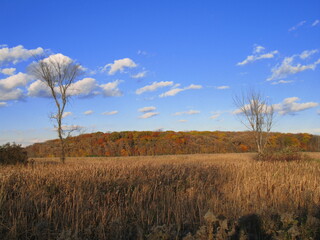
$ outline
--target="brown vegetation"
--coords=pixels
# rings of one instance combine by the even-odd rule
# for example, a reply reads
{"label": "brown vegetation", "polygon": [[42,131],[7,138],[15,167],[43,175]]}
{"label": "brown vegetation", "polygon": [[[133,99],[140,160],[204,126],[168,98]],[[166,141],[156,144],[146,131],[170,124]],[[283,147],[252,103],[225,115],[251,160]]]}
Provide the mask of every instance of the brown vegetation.
{"label": "brown vegetation", "polygon": [[[253,154],[208,154],[206,155],[188,155],[144,157],[98,158],[78,158],[68,159],[67,164],[60,164],[57,159],[37,159],[27,166],[3,166],[0,171],[0,239],[7,239],[187,239],[249,239],[250,234],[255,234],[256,239],[266,239],[297,236],[301,239],[316,239],[320,223],[320,165],[318,161],[272,162],[257,162],[252,159]],[[320,159],[320,154],[313,153],[313,157]]]}
{"label": "brown vegetation", "polygon": [[[206,131],[200,132],[196,131],[186,132],[177,132],[169,131],[163,132],[139,131],[127,131],[123,132],[104,133],[100,132],[80,135],[76,137],[71,137],[66,139],[66,155],[70,157],[108,156],[133,156],[156,155],[181,154],[217,153],[252,152],[257,151],[256,145],[251,132],[226,132],[216,131],[212,132]],[[320,151],[320,136],[308,134],[294,134],[270,133],[268,139],[267,150],[277,151],[287,147],[293,147],[300,151]],[[38,143],[26,148],[30,157],[58,157],[60,150],[59,140],[51,140],[44,143]]]}

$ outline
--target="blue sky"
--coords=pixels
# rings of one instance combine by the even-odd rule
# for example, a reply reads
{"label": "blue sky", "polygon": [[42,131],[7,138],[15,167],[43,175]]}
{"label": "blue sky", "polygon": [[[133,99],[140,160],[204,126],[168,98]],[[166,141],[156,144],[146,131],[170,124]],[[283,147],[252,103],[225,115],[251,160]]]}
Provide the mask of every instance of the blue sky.
{"label": "blue sky", "polygon": [[246,130],[238,120],[234,113],[233,97],[250,88],[260,91],[273,103],[278,114],[273,131],[288,132],[307,132],[320,135],[320,1],[298,1],[197,1],[193,0],[175,1],[34,1],[1,0],[0,69],[0,144],[13,141],[25,145],[57,137],[48,115],[55,110],[52,100],[46,96],[40,83],[27,73],[27,66],[33,61],[29,54],[47,53],[71,58],[86,68],[86,72],[73,87],[78,88],[66,110],[69,115],[64,118],[64,124],[82,127],[82,132],[138,130],[173,130],[177,131],[200,130],[222,130],[231,131]]}

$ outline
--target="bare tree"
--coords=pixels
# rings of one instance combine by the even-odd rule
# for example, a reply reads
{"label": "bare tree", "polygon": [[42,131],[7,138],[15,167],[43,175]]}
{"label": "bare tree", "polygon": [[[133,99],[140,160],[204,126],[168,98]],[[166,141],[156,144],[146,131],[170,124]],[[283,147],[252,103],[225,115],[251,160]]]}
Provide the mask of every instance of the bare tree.
{"label": "bare tree", "polygon": [[252,131],[252,132],[259,155],[263,153],[268,142],[270,132],[274,122],[275,115],[273,106],[269,103],[267,99],[259,92],[251,90],[239,96],[234,97],[234,105],[238,108],[235,112],[239,117],[242,124]]}
{"label": "bare tree", "polygon": [[71,59],[61,54],[57,54],[46,57],[41,57],[43,58],[35,57],[38,62],[32,63],[29,67],[29,72],[35,77],[43,82],[50,90],[50,95],[54,100],[56,107],[56,113],[51,114],[50,118],[56,122],[56,127],[58,135],[60,142],[60,159],[62,163],[65,163],[66,153],[65,135],[70,132],[75,130],[63,126],[62,122],[64,115],[65,108],[71,96],[70,92],[70,88],[82,72],[80,65],[76,63]]}

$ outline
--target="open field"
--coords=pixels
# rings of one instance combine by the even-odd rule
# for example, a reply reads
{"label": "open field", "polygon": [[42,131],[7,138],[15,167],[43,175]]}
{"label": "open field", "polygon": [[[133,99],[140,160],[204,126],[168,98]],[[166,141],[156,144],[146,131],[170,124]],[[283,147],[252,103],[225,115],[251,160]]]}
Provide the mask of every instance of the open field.
{"label": "open field", "polygon": [[[0,239],[184,239],[285,239],[294,236],[304,239],[315,239],[320,236],[320,165],[318,161],[293,162],[258,162],[253,160],[253,154],[203,154],[199,155],[175,155],[147,157],[91,158],[68,158],[66,164],[60,164],[57,159],[35,159],[35,163],[27,166],[0,166]],[[215,219],[220,214],[229,220],[223,228],[223,218]],[[309,153],[313,158],[320,159],[320,153]],[[248,238],[251,234],[257,238]]]}

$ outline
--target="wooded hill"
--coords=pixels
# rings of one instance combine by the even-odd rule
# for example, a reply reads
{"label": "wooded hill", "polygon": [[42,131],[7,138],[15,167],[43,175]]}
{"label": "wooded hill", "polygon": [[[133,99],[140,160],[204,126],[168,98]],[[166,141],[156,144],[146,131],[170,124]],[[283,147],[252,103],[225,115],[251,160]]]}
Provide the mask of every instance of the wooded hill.
{"label": "wooded hill", "polygon": [[[67,156],[72,157],[111,156],[128,156],[151,155],[178,154],[213,153],[242,152],[249,152],[256,151],[251,132],[231,132],[213,131],[215,132],[203,131],[177,132],[171,131],[160,132],[143,131],[126,131],[120,132],[105,133],[101,132],[86,134],[67,138]],[[293,147],[302,151],[320,151],[320,136],[303,133],[297,134],[271,133],[268,148],[278,150],[287,147]],[[29,157],[52,157],[59,156],[59,140],[50,140],[43,143],[37,143],[30,146],[26,147]]]}

